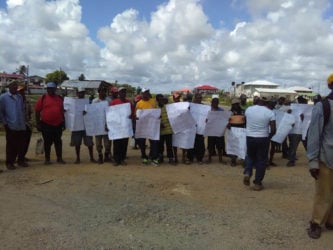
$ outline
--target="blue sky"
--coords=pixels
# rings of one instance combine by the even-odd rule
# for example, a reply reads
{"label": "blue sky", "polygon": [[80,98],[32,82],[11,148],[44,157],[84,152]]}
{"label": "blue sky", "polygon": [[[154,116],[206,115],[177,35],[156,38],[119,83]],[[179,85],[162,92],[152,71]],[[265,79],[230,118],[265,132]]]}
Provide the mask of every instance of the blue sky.
{"label": "blue sky", "polygon": [[258,80],[267,80],[278,84],[282,87],[297,86],[311,87],[316,90],[325,89],[325,79],[333,70],[333,29],[332,0],[229,0],[225,1],[211,0],[97,0],[58,0],[54,1],[42,0],[0,0],[0,71],[13,72],[20,65],[29,65],[31,74],[43,76],[61,67],[71,79],[76,79],[82,73],[89,79],[98,79],[151,88],[153,92],[169,92],[173,89],[187,87],[191,88],[201,84],[210,84],[222,89],[229,90],[231,82],[246,82]]}

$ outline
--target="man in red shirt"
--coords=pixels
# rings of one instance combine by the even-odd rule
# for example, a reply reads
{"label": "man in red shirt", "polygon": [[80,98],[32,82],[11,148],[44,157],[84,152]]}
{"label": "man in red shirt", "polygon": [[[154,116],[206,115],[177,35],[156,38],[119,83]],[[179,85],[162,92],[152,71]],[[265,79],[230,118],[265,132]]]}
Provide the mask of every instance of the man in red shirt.
{"label": "man in red shirt", "polygon": [[56,94],[56,84],[52,82],[48,82],[46,86],[47,86],[47,93],[38,99],[35,106],[35,110],[36,122],[37,130],[42,132],[44,142],[45,160],[44,164],[47,165],[51,164],[50,157],[51,147],[54,142],[54,144],[57,158],[57,162],[61,164],[65,164],[65,163],[62,157],[62,142],[61,138],[64,127],[64,117],[63,98]]}

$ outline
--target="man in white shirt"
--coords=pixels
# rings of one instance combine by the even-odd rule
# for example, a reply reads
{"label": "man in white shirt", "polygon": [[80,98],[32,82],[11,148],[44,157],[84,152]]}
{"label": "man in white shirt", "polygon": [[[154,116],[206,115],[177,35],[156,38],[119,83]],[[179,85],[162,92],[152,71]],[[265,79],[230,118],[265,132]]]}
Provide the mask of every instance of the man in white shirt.
{"label": "man in white shirt", "polygon": [[245,112],[246,122],[246,132],[247,154],[247,163],[245,166],[243,183],[248,186],[250,185],[250,179],[252,175],[253,167],[257,168],[256,169],[255,178],[253,182],[255,184],[252,190],[259,191],[263,189],[262,181],[264,178],[267,165],[270,139],[270,133],[273,135],[276,129],[275,122],[275,116],[273,112],[269,108],[265,106],[268,100],[265,98],[261,98],[258,103],[258,105],[251,106],[247,108]]}

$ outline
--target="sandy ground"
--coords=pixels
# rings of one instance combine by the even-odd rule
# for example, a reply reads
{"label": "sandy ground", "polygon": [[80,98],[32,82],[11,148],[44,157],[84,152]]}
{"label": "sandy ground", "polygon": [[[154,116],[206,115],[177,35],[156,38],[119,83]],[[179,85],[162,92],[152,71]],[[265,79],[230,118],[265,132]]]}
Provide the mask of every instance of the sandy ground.
{"label": "sandy ground", "polygon": [[[34,155],[36,133],[33,137],[28,157],[32,159],[29,168],[6,171],[0,175],[0,249],[7,249],[332,249],[333,232],[324,230],[320,240],[309,239],[306,230],[311,211],[314,186],[314,181],[308,174],[303,147],[299,147],[297,166],[290,168],[285,167],[286,161],[276,154],[277,167],[271,168],[267,173],[264,181],[265,189],[260,192],[253,191],[242,184],[242,168],[219,164],[215,157],[211,165],[184,165],[172,166],[165,164],[158,167],[140,165],[139,151],[129,149],[128,166],[116,167],[109,163],[101,165],[89,163],[87,149],[82,147],[82,164],[74,165],[74,149],[68,146],[68,132],[64,137],[64,158],[69,164],[43,166],[43,156]],[[4,162],[5,150],[4,145],[5,137],[0,135],[1,165],[5,170]]]}

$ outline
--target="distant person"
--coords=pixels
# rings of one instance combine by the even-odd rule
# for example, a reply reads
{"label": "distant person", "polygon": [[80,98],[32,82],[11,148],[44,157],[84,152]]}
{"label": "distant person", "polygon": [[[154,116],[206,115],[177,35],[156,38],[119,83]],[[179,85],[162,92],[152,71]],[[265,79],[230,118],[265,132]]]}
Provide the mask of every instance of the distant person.
{"label": "distant person", "polygon": [[172,145],[172,139],[173,131],[167,114],[166,105],[168,103],[168,99],[164,96],[161,94],[157,94],[156,96],[156,100],[161,111],[160,135],[159,146],[159,162],[162,163],[164,162],[164,144],[166,148],[166,155],[168,159],[168,163],[172,165],[176,164],[175,163],[175,160],[174,153]]}
{"label": "distant person", "polygon": [[[231,110],[232,114],[229,120],[227,127],[229,130],[231,127],[244,128],[245,128],[246,123],[245,122],[245,116],[244,111],[240,106],[240,99],[238,98],[233,98],[231,101],[231,107],[230,112]],[[233,167],[237,165],[237,156],[235,155],[230,155],[231,161],[230,165]]]}
{"label": "distant person", "polygon": [[308,234],[310,238],[317,239],[321,237],[321,226],[324,225],[329,230],[333,230],[333,150],[332,150],[333,134],[333,73],[327,78],[327,85],[331,92],[330,93],[323,102],[318,102],[313,108],[311,120],[308,132],[308,138],[307,157],[309,161],[309,170],[311,175],[315,180],[315,194],[311,219],[309,228],[308,229]]}
{"label": "distant person", "polygon": [[[93,137],[87,135],[85,130],[81,130],[79,131],[72,131],[71,134],[71,139],[70,146],[75,147],[76,159],[74,163],[76,164],[80,164],[81,163],[80,152],[82,142],[82,140],[84,144],[88,149],[90,161],[92,163],[96,163],[98,162],[94,159],[93,150],[94,143],[93,142]],[[80,99],[84,99],[85,97],[85,92],[86,94],[85,88],[81,87],[80,86],[77,90],[77,98]],[[82,111],[82,117],[85,113],[85,111]]]}
{"label": "distant person", "polygon": [[32,123],[31,121],[33,110],[32,106],[30,102],[26,96],[25,91],[26,91],[26,87],[24,85],[20,85],[19,87],[18,85],[18,93],[22,96],[23,100],[23,104],[25,116],[26,129],[24,139],[25,143],[24,144],[24,158],[25,162],[28,162],[29,160],[26,156],[26,155],[28,151],[31,139],[32,133]]}
{"label": "distant person", "polygon": [[[135,115],[137,111],[137,110],[144,109],[153,109],[157,108],[157,104],[155,99],[151,98],[151,95],[149,89],[142,88],[141,92],[141,96],[142,96],[141,100],[137,102],[135,109]],[[159,144],[159,140],[155,140],[149,139],[150,146],[150,150],[149,157],[154,166],[158,166],[159,164],[159,158],[158,154],[159,150],[158,146]],[[149,163],[147,154],[146,153],[146,138],[138,138],[139,147],[141,151],[141,157],[142,163],[146,165],[147,164]]]}
{"label": "distant person", "polygon": [[[205,147],[204,136],[199,134],[196,134],[195,137],[195,141],[194,146],[192,149],[188,149],[187,154],[188,158],[191,163],[195,160],[193,159],[196,158],[197,162],[200,164],[202,164],[205,153]],[[200,104],[202,104],[202,95],[201,93],[197,93],[194,95],[193,102],[193,103]]]}
{"label": "distant person", "polygon": [[25,160],[25,137],[26,129],[24,107],[23,99],[21,95],[19,95],[17,91],[18,85],[17,81],[13,81],[8,84],[9,91],[5,93],[0,96],[0,116],[3,124],[5,128],[6,138],[6,166],[8,170],[13,170],[17,168],[14,164],[17,158],[18,165],[22,167],[29,167]]}
{"label": "distant person", "polygon": [[240,106],[244,111],[244,113],[246,109],[250,106],[251,106],[247,101],[247,96],[245,94],[241,94],[239,98],[240,100]]}
{"label": "distant person", "polygon": [[[299,118],[296,118],[296,122],[291,130],[288,135],[289,145],[288,157],[288,161],[286,165],[288,167],[292,167],[296,165],[296,159],[297,159],[296,155],[298,146],[301,140],[306,151],[306,140],[302,140],[302,122],[304,118],[304,116],[302,113]],[[298,96],[297,100],[299,104],[307,104],[307,100],[302,96]]]}
{"label": "distant person", "polygon": [[255,178],[253,182],[254,184],[253,190],[258,191],[262,190],[263,186],[262,182],[264,178],[266,170],[268,158],[269,143],[270,143],[269,133],[275,134],[276,129],[275,120],[275,116],[273,112],[265,106],[267,102],[265,98],[261,98],[258,103],[258,105],[251,106],[247,108],[245,112],[246,122],[246,135],[247,155],[248,161],[245,165],[243,183],[248,186],[250,185],[250,179],[252,175],[252,168],[255,167]]}
{"label": "distant person", "polygon": [[48,82],[46,85],[47,89],[47,93],[40,97],[37,101],[35,107],[35,114],[37,130],[41,132],[43,137],[44,143],[44,147],[45,159],[44,164],[47,165],[52,164],[50,159],[51,147],[54,142],[54,145],[57,159],[57,163],[61,164],[65,164],[62,155],[62,139],[61,139],[63,131],[65,128],[64,113],[63,98],[56,94],[57,86],[54,82]]}
{"label": "distant person", "polygon": [[[111,152],[111,141],[110,141],[107,133],[103,134],[104,135],[96,135],[95,137],[96,149],[98,153],[98,162],[99,164],[103,164],[105,162],[110,162],[112,161]],[[109,105],[109,103],[107,99],[106,100],[107,94],[107,89],[103,87],[99,87],[98,90],[98,97],[95,98],[92,102],[92,103],[105,102]],[[105,131],[107,132],[107,127],[105,123]],[[104,145],[104,155],[103,152],[103,143]]]}
{"label": "distant person", "polygon": [[[128,144],[128,138],[120,138],[122,139],[117,139],[113,140],[113,151],[114,161],[113,165],[115,166],[124,165],[122,166],[127,165],[126,160]],[[132,121],[133,117],[134,110],[130,100],[126,98],[127,90],[126,88],[122,87],[121,86],[118,90],[118,98],[113,99],[110,104],[110,106],[123,104],[128,103],[130,104],[131,112],[131,113],[128,118]]]}
{"label": "distant person", "polygon": [[[223,157],[223,148],[225,143],[224,138],[224,136],[208,136],[207,140],[208,144],[208,156],[207,163],[211,163],[212,161],[212,156],[214,155],[215,149],[216,148],[218,153],[219,163],[221,163],[225,164],[222,157]],[[223,108],[219,107],[219,98],[213,98],[211,101],[211,111],[223,111]]]}

